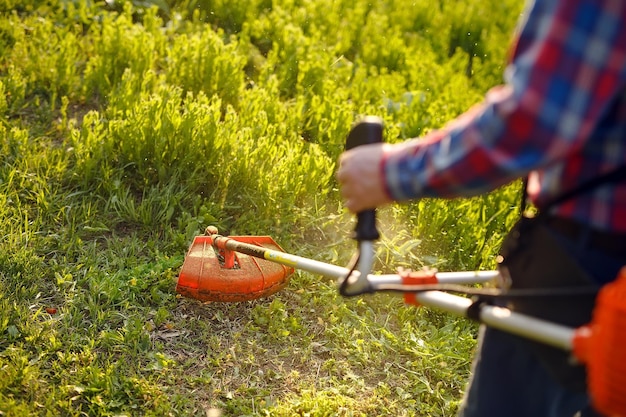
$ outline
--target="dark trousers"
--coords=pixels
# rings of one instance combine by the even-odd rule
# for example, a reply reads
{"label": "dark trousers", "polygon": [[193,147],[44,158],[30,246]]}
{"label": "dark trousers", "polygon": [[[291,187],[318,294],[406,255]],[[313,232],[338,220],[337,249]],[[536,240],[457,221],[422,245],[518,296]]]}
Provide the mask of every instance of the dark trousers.
{"label": "dark trousers", "polygon": [[[597,417],[602,415],[593,410],[590,399],[586,393],[570,391],[558,383],[544,367],[525,341],[516,336],[494,329],[481,326],[476,356],[473,365],[472,376],[458,417]],[[620,269],[626,265],[626,238],[624,242],[624,253],[611,253],[593,247],[590,243],[591,231],[583,231],[574,238],[553,230],[555,237],[559,240],[570,255],[577,259],[581,267],[585,270],[600,284],[604,284],[616,278]]]}

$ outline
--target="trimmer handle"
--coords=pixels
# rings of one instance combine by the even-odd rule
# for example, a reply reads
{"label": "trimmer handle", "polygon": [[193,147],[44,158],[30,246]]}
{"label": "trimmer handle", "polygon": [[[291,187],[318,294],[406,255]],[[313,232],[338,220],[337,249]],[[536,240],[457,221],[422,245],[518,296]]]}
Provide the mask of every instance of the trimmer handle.
{"label": "trimmer handle", "polygon": [[[383,139],[383,124],[381,118],[374,116],[366,116],[353,126],[347,137],[346,142],[345,150],[349,150],[358,146],[377,143],[381,143]],[[380,236],[376,224],[376,212],[374,208],[357,213],[357,223],[354,232],[353,238],[358,241],[370,241],[377,240]]]}
{"label": "trimmer handle", "polygon": [[[371,286],[368,279],[374,260],[373,240],[377,240],[380,236],[376,226],[376,213],[374,208],[357,213],[357,221],[353,236],[358,244],[358,250],[353,258],[352,265],[348,274],[339,284],[339,293],[344,296],[356,296],[371,291]],[[353,126],[347,137],[345,150],[349,150],[359,146],[382,142],[383,131],[381,118],[371,116],[366,116]]]}

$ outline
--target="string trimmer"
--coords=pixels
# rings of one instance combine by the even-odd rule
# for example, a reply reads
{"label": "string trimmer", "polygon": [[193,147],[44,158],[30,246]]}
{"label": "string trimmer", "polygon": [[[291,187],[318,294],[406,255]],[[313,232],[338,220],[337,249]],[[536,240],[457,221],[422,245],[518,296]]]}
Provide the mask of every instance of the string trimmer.
{"label": "string trimmer", "polygon": [[[358,244],[357,253],[349,268],[338,266],[286,253],[270,236],[222,236],[215,227],[208,227],[205,234],[195,237],[189,249],[179,275],[176,290],[184,296],[203,301],[220,302],[240,302],[268,296],[284,288],[296,269],[337,279],[340,293],[345,296],[353,296],[384,291],[403,293],[405,304],[437,308],[461,317],[466,317],[504,331],[572,353],[573,358],[586,366],[589,393],[596,410],[611,416],[626,416],[626,360],[624,353],[626,338],[626,266],[617,279],[601,288],[598,294],[591,322],[578,328],[572,328],[519,313],[484,301],[499,294],[497,290],[473,288],[462,284],[483,284],[499,278],[499,271],[438,272],[433,270],[411,271],[400,271],[396,274],[377,275],[371,274],[374,252],[373,242],[379,237],[376,227],[375,210],[358,213],[354,237]],[[348,136],[346,148],[382,141],[382,125],[381,120],[369,117],[355,125]],[[470,298],[452,293],[468,294],[475,297]]]}

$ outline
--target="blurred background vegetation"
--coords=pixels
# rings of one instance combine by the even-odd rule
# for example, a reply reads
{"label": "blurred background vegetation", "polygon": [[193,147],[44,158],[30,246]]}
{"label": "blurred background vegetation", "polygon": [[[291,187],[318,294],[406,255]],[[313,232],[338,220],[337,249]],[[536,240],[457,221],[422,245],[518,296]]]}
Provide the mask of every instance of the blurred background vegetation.
{"label": "blurred background vegetation", "polygon": [[[383,296],[370,300],[341,300],[330,282],[300,272],[283,295],[242,305],[202,305],[175,297],[174,280],[191,239],[211,223],[227,234],[271,235],[288,252],[345,265],[355,249],[349,237],[353,219],[343,210],[333,173],[351,124],[362,114],[376,114],[385,120],[385,141],[396,142],[435,130],[477,102],[491,86],[501,83],[507,50],[522,5],[513,1],[471,1],[353,0],[0,1],[0,340],[0,415],[202,415],[215,404],[229,415],[451,415],[457,407],[474,341],[472,324],[433,313],[404,308],[396,298]],[[494,256],[502,237],[517,215],[517,183],[485,196],[451,201],[427,200],[385,208],[378,213],[382,233],[376,270],[391,273],[398,267],[435,266],[442,270],[488,269],[494,267]]]}

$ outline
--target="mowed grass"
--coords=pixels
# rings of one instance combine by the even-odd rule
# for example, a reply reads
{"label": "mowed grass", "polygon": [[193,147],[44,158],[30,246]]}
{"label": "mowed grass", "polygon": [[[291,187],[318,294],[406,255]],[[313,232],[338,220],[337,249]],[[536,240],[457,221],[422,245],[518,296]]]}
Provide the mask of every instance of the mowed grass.
{"label": "mowed grass", "polygon": [[[362,114],[376,114],[385,120],[385,140],[396,142],[435,129],[479,100],[489,87],[500,82],[509,40],[521,7],[516,2],[428,1],[159,1],[148,2],[8,1],[0,6],[0,415],[13,416],[338,416],[453,416],[459,407],[475,345],[476,324],[433,310],[404,306],[399,295],[380,294],[351,298],[341,298],[332,279],[297,271],[285,289],[269,298],[239,303],[205,303],[179,296],[174,289],[188,246],[210,224],[232,235],[270,235],[289,253],[346,266],[357,246],[350,238],[354,220],[343,208],[333,173],[350,126]],[[485,196],[451,201],[427,200],[380,209],[376,271],[388,273],[399,267],[435,266],[441,270],[490,269],[503,234],[516,218],[517,183]]]}

